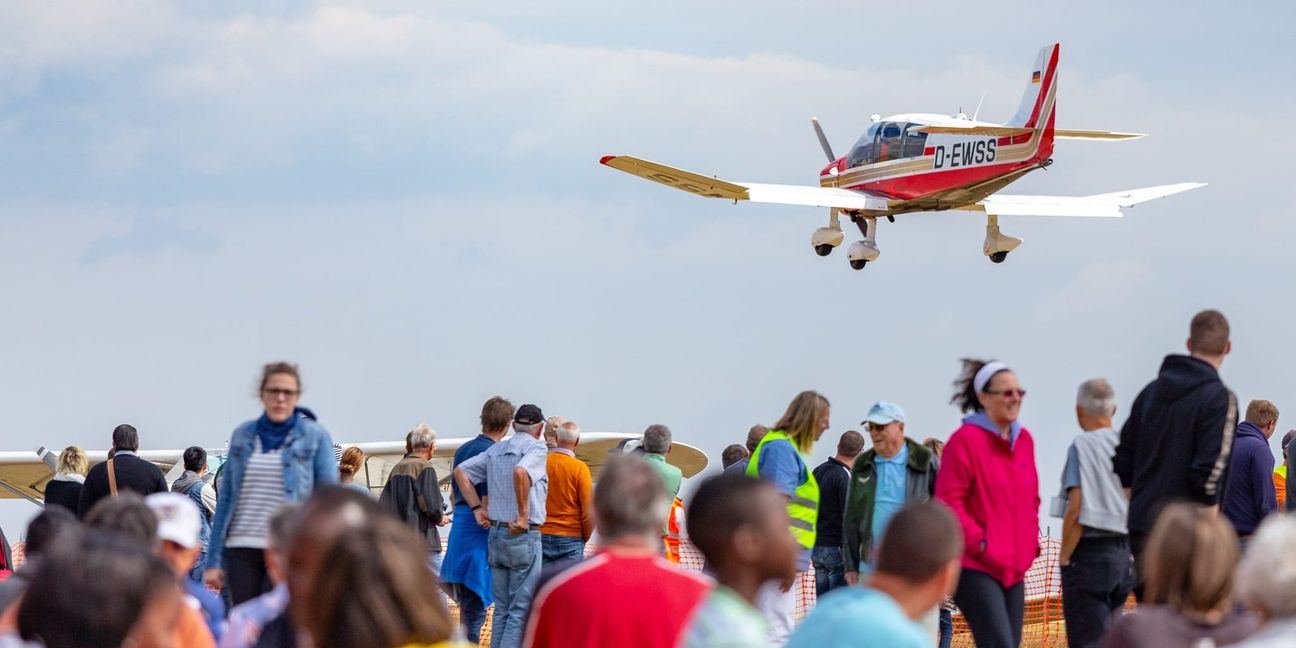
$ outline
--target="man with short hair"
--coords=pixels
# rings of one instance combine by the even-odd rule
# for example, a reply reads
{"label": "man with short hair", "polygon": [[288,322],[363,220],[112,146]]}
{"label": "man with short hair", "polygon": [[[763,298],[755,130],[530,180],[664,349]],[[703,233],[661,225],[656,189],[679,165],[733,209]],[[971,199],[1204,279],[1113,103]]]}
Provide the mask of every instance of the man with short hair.
{"label": "man with short hair", "polygon": [[643,436],[642,447],[645,453],[644,457],[659,475],[672,499],[678,496],[682,478],[681,470],[667,461],[666,457],[672,446],[672,432],[666,425],[654,424],[647,427]]}
{"label": "man with short hair", "polygon": [[[287,553],[296,515],[300,505],[296,503],[286,503],[281,505],[271,517],[268,526],[267,546],[264,551],[267,573],[274,586],[270,591],[234,607],[230,612],[226,629],[220,640],[220,648],[252,648],[263,644],[258,643],[264,629],[284,613],[288,605],[288,592],[286,580]],[[275,644],[282,645],[288,641]]]}
{"label": "man with short hair", "polygon": [[186,449],[182,455],[185,471],[171,486],[171,491],[189,497],[200,510],[202,526],[200,533],[200,540],[202,551],[190,573],[190,578],[201,584],[203,580],[207,555],[207,548],[210,538],[211,522],[216,506],[216,495],[214,489],[202,478],[208,471],[207,452],[199,446],[193,446]]}
{"label": "man with short hair", "polygon": [[731,444],[723,449],[721,456],[722,462],[722,466],[725,472],[729,472],[728,468],[738,463],[749,459],[750,453],[745,446],[735,444]]}
{"label": "man with short hair", "polygon": [[549,580],[536,596],[526,631],[525,646],[536,648],[600,648],[608,646],[634,646],[638,648],[674,648],[679,643],[691,615],[710,587],[707,580],[662,560],[658,553],[658,538],[670,499],[658,474],[648,461],[630,456],[612,457],[605,466],[594,494],[597,526],[602,543],[599,553],[571,567]]}
{"label": "man with short hair", "polygon": [[[488,558],[491,568],[495,606],[491,640],[491,648],[514,648],[521,644],[522,632],[542,562],[542,550],[539,529],[545,520],[548,479],[546,471],[547,447],[542,438],[545,418],[539,406],[528,404],[519,407],[513,419],[514,436],[497,443],[481,454],[466,461],[454,469],[455,480],[477,523],[488,530]],[[475,490],[475,484],[487,483],[488,495],[480,499]]]}
{"label": "man with short hair", "polygon": [[1135,588],[1135,596],[1142,597],[1142,550],[1162,505],[1171,500],[1188,500],[1213,509],[1218,506],[1237,420],[1237,399],[1219,378],[1219,370],[1231,348],[1229,323],[1220,312],[1206,309],[1192,318],[1187,346],[1190,355],[1170,355],[1164,359],[1158,377],[1140,392],[1120,433],[1120,439],[1112,463],[1129,499],[1127,525],[1139,583]]}
{"label": "man with short hair", "polygon": [[764,582],[785,582],[796,576],[801,547],[788,531],[789,519],[785,496],[769,482],[750,478],[744,475],[723,474],[706,479],[695,492],[687,512],[688,525],[696,530],[692,535],[692,542],[702,553],[717,582],[693,616],[681,648],[710,648],[717,645],[732,648],[763,648],[767,647],[768,625],[762,613],[754,607],[757,594]]}
{"label": "man with short hair", "polygon": [[392,469],[378,500],[379,505],[415,530],[424,542],[429,558],[429,564],[435,573],[440,574],[442,562],[442,546],[438,527],[449,524],[442,509],[443,502],[437,473],[431,459],[435,452],[436,432],[424,423],[419,423],[409,434],[409,444],[411,449]]}
{"label": "man with short hair", "polygon": [[112,434],[112,458],[91,468],[87,475],[81,491],[77,512],[79,518],[83,519],[99,500],[116,494],[122,491],[133,491],[143,496],[169,491],[165,477],[157,466],[138,457],[139,439],[137,429],[127,423],[116,427]]}
{"label": "man with short hair", "polygon": [[938,603],[955,590],[960,575],[963,540],[961,528],[953,513],[939,501],[907,505],[894,515],[881,541],[875,566],[867,585],[846,587],[818,604],[791,636],[786,648],[929,648],[934,641],[917,621],[928,615]]}
{"label": "man with short hair", "polygon": [[[454,505],[454,519],[459,522],[451,526],[449,546],[443,558],[441,579],[449,588],[460,609],[460,621],[469,642],[478,642],[486,616],[486,610],[493,602],[493,589],[491,569],[488,558],[488,529],[474,522],[474,512],[460,491],[456,478],[451,480]],[[452,469],[481,454],[505,437],[514,416],[514,408],[511,402],[496,395],[485,402],[480,413],[481,434],[464,444],[455,452]],[[483,482],[474,486],[475,501],[483,501],[488,496],[487,484]]]}
{"label": "man with short hair", "polygon": [[583,557],[585,546],[593,532],[593,489],[591,472],[587,464],[575,457],[575,450],[580,440],[580,427],[574,422],[564,420],[554,432],[556,445],[548,454],[546,464],[549,486],[546,504],[546,520],[540,530],[544,565],[566,560],[578,560]]}
{"label": "man with short hair", "polygon": [[[201,511],[187,496],[176,493],[165,492],[153,494],[145,498],[145,502],[157,518],[157,535],[160,541],[158,553],[172,568],[184,590],[186,603],[176,633],[177,645],[214,648],[224,626],[225,614],[224,604],[217,595],[187,577],[202,549],[199,540]],[[201,619],[195,628],[194,615]],[[206,632],[201,631],[205,621]]]}
{"label": "man with short hair", "polygon": [[1128,503],[1119,480],[1112,469],[1112,459],[1120,435],[1111,427],[1116,405],[1115,392],[1105,379],[1096,378],[1082,383],[1077,393],[1076,416],[1082,432],[1069,447],[1063,472],[1060,496],[1054,502],[1054,514],[1063,516],[1061,559],[1062,600],[1069,648],[1098,647],[1113,612],[1123,606],[1134,583],[1126,523]]}
{"label": "man with short hair", "polygon": [[899,405],[885,401],[877,401],[870,409],[862,424],[866,425],[874,447],[857,457],[853,463],[843,519],[843,544],[845,579],[848,584],[856,584],[860,579],[860,572],[869,572],[875,564],[877,546],[893,516],[905,505],[926,502],[933,496],[939,463],[929,449],[905,435],[905,413]]}
{"label": "man with short hair", "polygon": [[745,448],[747,451],[748,457],[737,462],[725,468],[725,472],[731,472],[737,474],[746,474],[751,455],[764,437],[768,432],[768,428],[761,424],[757,424],[750,427],[745,443]]}
{"label": "man with short hair", "polygon": [[817,597],[824,597],[830,590],[846,585],[842,529],[848,488],[851,480],[851,467],[864,446],[864,438],[858,431],[850,430],[840,435],[835,456],[831,457],[814,469],[813,473],[820,490],[820,501],[817,516],[815,545],[812,551],[811,561],[814,567]]}
{"label": "man with short hair", "polygon": [[1276,429],[1280,412],[1274,404],[1265,400],[1253,400],[1248,405],[1244,421],[1238,425],[1234,437],[1221,507],[1221,511],[1233,525],[1244,550],[1249,539],[1264,518],[1278,509],[1275,487],[1273,482],[1274,460],[1269,447],[1269,441]]}

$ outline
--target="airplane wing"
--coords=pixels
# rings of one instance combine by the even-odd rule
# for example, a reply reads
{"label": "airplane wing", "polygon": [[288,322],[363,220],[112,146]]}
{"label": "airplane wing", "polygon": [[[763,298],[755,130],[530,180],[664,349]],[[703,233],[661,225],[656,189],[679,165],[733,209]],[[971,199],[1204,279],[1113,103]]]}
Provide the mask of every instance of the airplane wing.
{"label": "airplane wing", "polygon": [[[38,504],[43,501],[45,486],[54,474],[58,454],[43,447],[35,451],[12,451],[0,452],[0,499],[24,499]],[[183,450],[154,450],[138,452],[140,457],[155,464],[166,474],[182,463]],[[90,467],[107,460],[107,451],[86,451]],[[176,476],[168,476],[168,481],[173,480]]]}
{"label": "airplane wing", "polygon": [[599,161],[606,166],[684,191],[706,197],[757,202],[871,211],[888,211],[890,202],[888,198],[866,192],[828,187],[730,182],[630,156],[605,156]]}
{"label": "airplane wing", "polygon": [[982,211],[990,215],[1075,216],[1084,217],[1121,217],[1121,207],[1131,207],[1140,203],[1205,186],[1205,183],[1181,183],[1086,196],[1042,196],[994,194],[965,209]]}
{"label": "airplane wing", "polygon": [[[1024,127],[996,126],[925,125],[912,127],[908,130],[915,132],[961,135],[1009,137],[1033,133],[1037,129]],[[1113,141],[1129,140],[1146,137],[1146,134],[1091,130],[1067,129],[1054,129],[1054,139]]]}

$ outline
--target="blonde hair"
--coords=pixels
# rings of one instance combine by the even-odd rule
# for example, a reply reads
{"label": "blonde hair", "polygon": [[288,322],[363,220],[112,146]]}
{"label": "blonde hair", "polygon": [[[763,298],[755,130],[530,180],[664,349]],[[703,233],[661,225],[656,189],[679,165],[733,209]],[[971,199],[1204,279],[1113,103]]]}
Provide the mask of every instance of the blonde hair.
{"label": "blonde hair", "polygon": [[830,407],[828,399],[817,392],[808,390],[800,393],[792,400],[782,418],[769,429],[780,430],[792,437],[799,451],[804,454],[810,452],[815,441],[818,423],[826,414]]}
{"label": "blonde hair", "polygon": [[339,469],[342,474],[356,474],[361,466],[364,462],[365,456],[364,452],[357,447],[352,446],[345,449],[341,457],[339,464]]}
{"label": "blonde hair", "polygon": [[77,446],[73,445],[65,448],[59,455],[57,467],[57,472],[61,473],[85,475],[88,471],[88,462],[86,454],[84,450]]}
{"label": "blonde hair", "polygon": [[1257,399],[1250,402],[1247,408],[1245,420],[1258,427],[1262,428],[1274,423],[1278,420],[1280,415],[1277,407],[1270,401]]}
{"label": "blonde hair", "polygon": [[1221,516],[1212,514],[1202,507],[1183,503],[1168,505],[1157,519],[1143,553],[1146,565],[1145,593],[1148,604],[1165,605],[1184,616],[1199,619],[1212,612],[1226,609],[1232,600],[1235,570],[1239,556],[1237,537],[1231,525]]}

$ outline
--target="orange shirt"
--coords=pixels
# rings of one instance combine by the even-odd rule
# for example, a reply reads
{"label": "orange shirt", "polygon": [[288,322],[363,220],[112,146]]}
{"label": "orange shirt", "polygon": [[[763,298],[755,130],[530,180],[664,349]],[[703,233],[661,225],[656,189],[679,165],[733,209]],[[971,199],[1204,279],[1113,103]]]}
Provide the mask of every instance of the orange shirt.
{"label": "orange shirt", "polygon": [[562,449],[555,449],[548,454],[546,469],[549,489],[546,504],[546,521],[540,529],[542,534],[578,537],[588,541],[593,532],[592,476],[587,465]]}

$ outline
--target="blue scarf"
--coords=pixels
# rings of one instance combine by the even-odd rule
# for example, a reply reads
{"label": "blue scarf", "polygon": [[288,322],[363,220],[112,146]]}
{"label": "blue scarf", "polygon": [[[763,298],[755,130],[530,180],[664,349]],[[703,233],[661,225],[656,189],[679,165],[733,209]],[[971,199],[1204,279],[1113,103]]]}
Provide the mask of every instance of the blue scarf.
{"label": "blue scarf", "polygon": [[256,421],[256,430],[260,439],[262,452],[273,451],[281,448],[290,432],[299,420],[296,412],[282,423],[274,423],[264,414]]}

